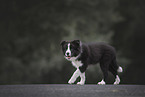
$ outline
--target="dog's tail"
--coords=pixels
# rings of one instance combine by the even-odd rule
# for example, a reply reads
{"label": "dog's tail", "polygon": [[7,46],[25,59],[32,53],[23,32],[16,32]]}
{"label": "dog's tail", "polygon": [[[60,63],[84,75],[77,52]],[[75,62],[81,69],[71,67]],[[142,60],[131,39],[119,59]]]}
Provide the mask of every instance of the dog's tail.
{"label": "dog's tail", "polygon": [[117,70],[117,72],[123,72],[123,70],[121,66],[119,66]]}

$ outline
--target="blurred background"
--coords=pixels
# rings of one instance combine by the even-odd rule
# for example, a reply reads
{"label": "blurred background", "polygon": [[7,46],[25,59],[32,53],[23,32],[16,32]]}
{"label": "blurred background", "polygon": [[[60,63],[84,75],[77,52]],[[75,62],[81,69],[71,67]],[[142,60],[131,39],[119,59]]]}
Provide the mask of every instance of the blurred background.
{"label": "blurred background", "polygon": [[[102,41],[107,43],[115,47],[117,52],[117,57],[118,65],[122,66],[125,72],[118,74],[121,78],[121,84],[145,84],[145,43],[145,0],[3,0],[0,4],[1,8],[0,15],[0,84],[67,84],[67,82],[75,70],[71,63],[65,60],[61,51],[60,42],[63,40],[68,40],[79,39],[83,42],[97,42]],[[102,73],[98,64],[94,67],[90,66],[86,72],[86,84],[95,84],[102,79]],[[114,79],[110,73],[109,76],[108,83],[113,83]]]}

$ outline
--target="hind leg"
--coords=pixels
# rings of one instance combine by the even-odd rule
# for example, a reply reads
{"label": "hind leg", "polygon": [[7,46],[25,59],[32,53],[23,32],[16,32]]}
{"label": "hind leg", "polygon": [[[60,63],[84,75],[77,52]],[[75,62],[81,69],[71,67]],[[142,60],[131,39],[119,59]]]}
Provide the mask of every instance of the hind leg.
{"label": "hind leg", "polygon": [[106,82],[108,75],[108,71],[107,66],[102,65],[100,64],[101,69],[103,73],[103,78],[101,82],[98,82],[99,85],[105,85],[106,83]]}
{"label": "hind leg", "polygon": [[118,65],[116,64],[116,60],[112,60],[114,61],[109,65],[109,71],[114,75],[115,79],[114,85],[116,85],[120,83],[120,79],[118,75],[117,68],[118,70]]}
{"label": "hind leg", "polygon": [[98,82],[99,85],[103,85],[106,84],[107,79],[108,77],[108,73],[109,65],[111,61],[111,57],[110,56],[107,56],[103,57],[103,58],[100,62],[100,66],[103,73],[103,78],[101,82]]}
{"label": "hind leg", "polygon": [[109,68],[109,71],[114,75],[115,79],[114,85],[116,85],[120,83],[120,79],[118,75],[117,70],[114,70]]}
{"label": "hind leg", "polygon": [[118,75],[117,74],[115,80],[114,85],[118,85],[120,83],[120,79]]}

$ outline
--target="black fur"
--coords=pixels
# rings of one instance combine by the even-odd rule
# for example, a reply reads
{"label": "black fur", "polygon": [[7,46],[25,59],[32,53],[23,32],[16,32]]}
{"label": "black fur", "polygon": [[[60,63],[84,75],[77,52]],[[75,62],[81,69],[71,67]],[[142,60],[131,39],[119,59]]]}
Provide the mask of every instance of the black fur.
{"label": "black fur", "polygon": [[[79,55],[80,54],[80,55],[76,60],[80,61],[84,64],[80,67],[79,68],[82,73],[85,72],[88,66],[88,65],[100,63],[100,66],[104,76],[104,79],[105,83],[108,76],[108,71],[110,71],[114,76],[116,78],[118,66],[116,60],[116,53],[115,49],[111,46],[107,44],[103,43],[99,42],[101,43],[96,43],[80,44],[82,43],[78,40],[76,40],[68,42],[64,41],[61,43],[63,52],[65,53],[66,49],[65,49],[68,43],[72,44],[71,45],[71,50],[73,53],[71,57],[75,57]],[[81,54],[79,53],[81,52]]]}

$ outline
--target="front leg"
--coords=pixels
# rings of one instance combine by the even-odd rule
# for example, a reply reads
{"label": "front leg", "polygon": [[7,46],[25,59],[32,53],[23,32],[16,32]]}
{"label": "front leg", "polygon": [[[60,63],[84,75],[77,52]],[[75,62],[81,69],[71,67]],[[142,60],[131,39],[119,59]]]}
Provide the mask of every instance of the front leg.
{"label": "front leg", "polygon": [[80,82],[76,83],[79,85],[84,85],[85,83],[85,79],[86,81],[85,76],[85,72],[83,73],[81,73],[80,76],[81,79]]}
{"label": "front leg", "polygon": [[85,84],[86,77],[85,79],[85,72],[86,70],[88,65],[85,65],[85,64],[81,66],[80,65],[79,69],[81,73],[80,74],[80,78],[81,78],[80,82],[79,82],[76,84],[83,85]]}
{"label": "front leg", "polygon": [[81,73],[79,69],[77,69],[73,74],[69,81],[67,82],[70,84],[74,83],[78,77],[79,77]]}

